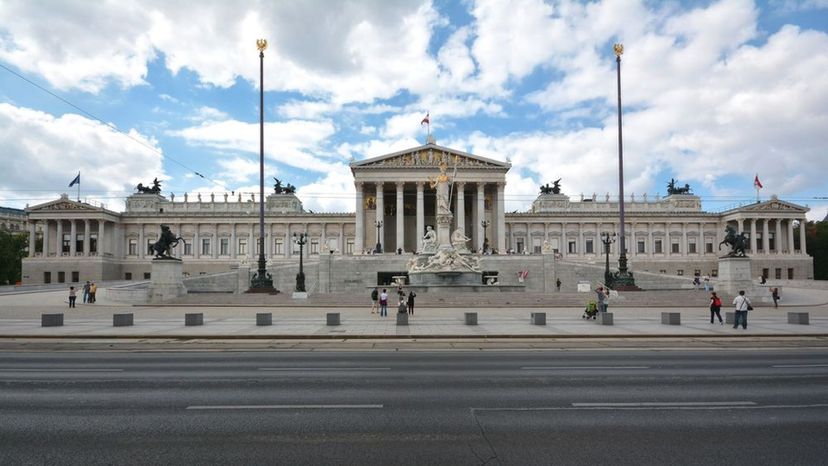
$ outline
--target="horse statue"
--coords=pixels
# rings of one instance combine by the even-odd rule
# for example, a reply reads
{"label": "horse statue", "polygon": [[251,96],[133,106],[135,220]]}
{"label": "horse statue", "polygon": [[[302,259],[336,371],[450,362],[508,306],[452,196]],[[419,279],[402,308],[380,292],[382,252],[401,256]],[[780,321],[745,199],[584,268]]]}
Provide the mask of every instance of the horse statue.
{"label": "horse statue", "polygon": [[161,191],[160,182],[157,178],[154,178],[152,186],[144,186],[141,182],[136,186],[136,190],[141,193],[146,194],[160,194]]}
{"label": "horse statue", "polygon": [[274,193],[276,194],[280,194],[284,193],[284,188],[282,187],[282,183],[279,179],[274,177],[273,179],[274,179],[276,183],[274,185]]}
{"label": "horse statue", "polygon": [[155,255],[155,259],[174,259],[171,255],[171,250],[178,245],[179,241],[184,243],[184,239],[180,237],[175,236],[167,225],[161,225],[161,234],[158,240],[152,245],[152,249]]}
{"label": "horse statue", "polygon": [[719,245],[719,250],[723,244],[730,246],[732,250],[724,257],[746,257],[745,251],[747,247],[747,237],[742,233],[737,234],[735,228],[728,224],[725,229],[726,234],[724,240]]}
{"label": "horse statue", "polygon": [[671,178],[670,182],[667,185],[667,195],[682,194],[692,194],[689,184],[686,184],[682,187],[677,185],[676,179]]}
{"label": "horse statue", "polygon": [[541,194],[560,194],[561,189],[560,186],[560,178],[552,182],[552,186],[549,185],[549,183],[540,186],[540,190]]}

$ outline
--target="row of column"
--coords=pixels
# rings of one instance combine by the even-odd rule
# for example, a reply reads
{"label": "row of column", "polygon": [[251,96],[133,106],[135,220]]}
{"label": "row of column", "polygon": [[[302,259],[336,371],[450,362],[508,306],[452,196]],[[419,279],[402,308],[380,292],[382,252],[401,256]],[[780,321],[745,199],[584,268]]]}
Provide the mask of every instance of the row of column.
{"label": "row of column", "polygon": [[798,221],[800,225],[799,231],[800,249],[799,253],[803,255],[807,255],[806,244],[806,235],[804,226],[807,222],[806,218],[799,219],[779,218],[775,219],[761,218],[736,219],[738,226],[738,230],[742,232],[749,231],[750,251],[754,254],[758,253],[758,247],[757,222],[762,221],[762,233],[761,237],[763,254],[770,254],[770,229],[769,224],[771,221],[775,222],[775,253],[779,254],[783,251],[782,242],[783,235],[782,230],[782,222],[787,222],[786,231],[786,243],[788,254],[794,254],[794,221]]}
{"label": "row of column", "polygon": [[[87,219],[43,219],[29,221],[29,246],[28,257],[36,257],[37,226],[41,224],[42,238],[42,257],[48,257],[53,252],[59,257],[63,255],[64,222],[69,222],[69,232],[70,238],[68,256],[73,257],[78,255],[89,256],[93,253],[90,247],[91,224],[93,220]],[[94,220],[97,224],[97,245],[95,253],[112,252],[112,248],[114,232],[114,223],[103,220]],[[82,251],[77,251],[78,222],[83,222],[83,236]],[[55,223],[55,248],[52,252],[51,243],[52,223]],[[112,225],[108,230],[107,224]],[[111,231],[107,235],[107,230]]]}

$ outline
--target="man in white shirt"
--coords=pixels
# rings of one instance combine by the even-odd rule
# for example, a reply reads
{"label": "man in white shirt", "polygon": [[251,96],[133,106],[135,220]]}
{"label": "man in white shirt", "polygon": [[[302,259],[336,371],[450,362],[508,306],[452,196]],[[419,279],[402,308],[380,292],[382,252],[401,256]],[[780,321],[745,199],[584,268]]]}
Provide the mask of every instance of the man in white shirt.
{"label": "man in white shirt", "polygon": [[747,329],[747,316],[748,310],[752,308],[751,302],[745,295],[745,291],[741,290],[738,295],[734,298],[733,303],[735,307],[735,316],[733,329],[738,328],[741,319],[743,329]]}

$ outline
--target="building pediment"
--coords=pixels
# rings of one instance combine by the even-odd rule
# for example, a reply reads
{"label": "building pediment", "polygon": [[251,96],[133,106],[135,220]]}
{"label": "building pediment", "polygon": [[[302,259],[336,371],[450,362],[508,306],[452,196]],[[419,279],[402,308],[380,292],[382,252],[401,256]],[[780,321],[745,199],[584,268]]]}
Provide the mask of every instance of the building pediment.
{"label": "building pediment", "polygon": [[374,169],[403,168],[410,169],[425,168],[434,169],[444,163],[449,167],[484,169],[491,169],[508,170],[512,165],[507,162],[503,162],[432,144],[422,146],[350,163],[352,171],[362,169]]}
{"label": "building pediment", "polygon": [[70,200],[66,194],[63,194],[59,199],[30,207],[26,208],[26,212],[30,214],[41,212],[48,212],[63,211],[96,213],[105,211],[103,209],[92,205],[81,202]]}
{"label": "building pediment", "polygon": [[809,211],[809,208],[785,201],[780,200],[774,195],[770,200],[752,204],[734,209],[730,212],[776,212],[799,213],[803,214]]}

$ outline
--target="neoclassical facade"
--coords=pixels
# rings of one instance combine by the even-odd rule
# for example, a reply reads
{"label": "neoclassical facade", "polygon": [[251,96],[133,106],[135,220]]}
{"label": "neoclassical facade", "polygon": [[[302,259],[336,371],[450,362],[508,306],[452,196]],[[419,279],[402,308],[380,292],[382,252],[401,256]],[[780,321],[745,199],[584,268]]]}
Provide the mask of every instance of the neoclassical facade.
{"label": "neoclassical facade", "polygon": [[[512,165],[430,143],[411,149],[350,163],[356,190],[354,213],[313,213],[305,210],[299,198],[291,194],[270,194],[265,201],[265,254],[270,267],[289,266],[298,260],[299,247],[293,241],[294,234],[305,233],[309,236],[304,251],[309,262],[323,254],[353,261],[356,268],[366,253],[376,265],[377,245],[383,254],[413,254],[420,250],[426,225],[434,225],[437,197],[431,182],[443,164],[453,180],[449,203],[453,216],[452,230],[463,229],[473,249],[511,258],[518,264],[525,255],[554,254],[557,270],[565,270],[568,264],[604,264],[603,233],[618,233],[618,203],[607,196],[540,194],[528,212],[510,213],[505,212],[506,174]],[[253,195],[223,193],[190,195],[134,194],[127,199],[124,213],[72,200],[66,197],[25,209],[29,234],[29,256],[23,260],[23,283],[75,282],[89,280],[144,280],[150,278],[151,262],[150,245],[156,241],[163,223],[185,241],[173,253],[183,260],[185,273],[191,276],[218,273],[256,261],[259,241],[258,199]],[[729,224],[748,234],[754,274],[783,279],[808,279],[813,277],[812,259],[804,249],[804,230],[795,238],[794,225],[804,221],[807,208],[775,198],[722,212],[703,212],[699,197],[685,194],[653,198],[631,196],[625,200],[627,247],[631,270],[674,275],[717,274],[717,260],[725,225]],[[618,241],[611,245],[611,261],[616,261]]]}

